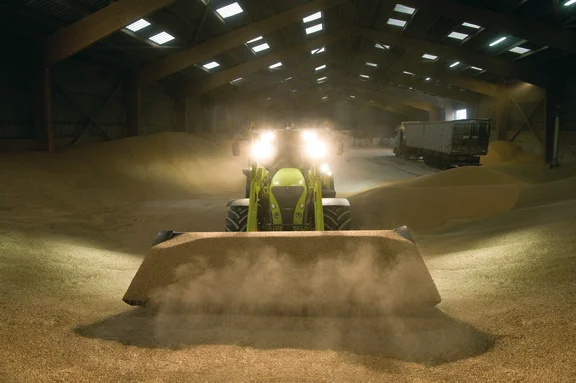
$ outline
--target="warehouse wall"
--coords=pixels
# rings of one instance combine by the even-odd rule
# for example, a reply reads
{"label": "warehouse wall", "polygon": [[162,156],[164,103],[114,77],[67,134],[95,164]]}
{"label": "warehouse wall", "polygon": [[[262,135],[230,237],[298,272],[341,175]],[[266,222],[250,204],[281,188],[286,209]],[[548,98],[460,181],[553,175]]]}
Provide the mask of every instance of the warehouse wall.
{"label": "warehouse wall", "polygon": [[[112,140],[126,136],[126,123],[121,84],[122,77],[120,73],[99,67],[90,63],[68,60],[56,66],[52,71],[52,110],[53,130],[57,147],[62,147],[70,144],[74,138],[82,132],[90,122],[84,111],[89,113]],[[25,68],[12,65],[0,71],[0,150],[34,150],[36,146],[31,95],[30,71]],[[163,131],[172,131],[175,127],[174,102],[158,84],[141,89],[141,98],[140,134],[150,134]],[[100,129],[92,124],[79,142],[83,142],[104,139]],[[112,91],[114,95],[106,102]]]}

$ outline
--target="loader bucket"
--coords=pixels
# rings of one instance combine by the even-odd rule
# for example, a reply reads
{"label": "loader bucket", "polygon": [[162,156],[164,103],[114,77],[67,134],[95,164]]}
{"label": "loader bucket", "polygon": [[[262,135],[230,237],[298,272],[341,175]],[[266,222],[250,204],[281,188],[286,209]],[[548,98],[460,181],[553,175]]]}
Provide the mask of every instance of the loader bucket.
{"label": "loader bucket", "polygon": [[163,309],[208,313],[292,315],[343,315],[372,314],[377,315],[434,306],[440,302],[440,296],[424,262],[406,230],[398,232],[390,231],[335,231],[226,233],[179,233],[163,236],[166,240],[153,247],[140,266],[123,299],[128,304]]}

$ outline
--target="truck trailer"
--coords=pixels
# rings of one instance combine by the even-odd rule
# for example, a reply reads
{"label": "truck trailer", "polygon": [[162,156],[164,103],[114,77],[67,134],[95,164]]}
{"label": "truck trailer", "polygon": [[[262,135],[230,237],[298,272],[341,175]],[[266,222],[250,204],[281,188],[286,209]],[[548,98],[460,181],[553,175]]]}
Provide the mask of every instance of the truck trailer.
{"label": "truck trailer", "polygon": [[487,155],[492,119],[467,119],[465,120],[422,122],[403,122],[398,130],[393,149],[396,156],[411,159],[423,159],[426,164],[443,169],[455,166],[480,166],[480,155]]}

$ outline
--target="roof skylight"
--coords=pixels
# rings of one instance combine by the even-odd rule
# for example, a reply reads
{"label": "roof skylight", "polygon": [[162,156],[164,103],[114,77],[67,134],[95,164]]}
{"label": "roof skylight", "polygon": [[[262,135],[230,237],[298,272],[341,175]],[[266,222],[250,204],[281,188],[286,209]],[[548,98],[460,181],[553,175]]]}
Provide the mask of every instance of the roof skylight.
{"label": "roof skylight", "polygon": [[221,65],[220,64],[214,61],[208,63],[203,65],[204,68],[209,70],[217,67]]}
{"label": "roof skylight", "polygon": [[508,38],[506,37],[502,37],[498,39],[489,44],[489,46],[494,46],[502,42]]}
{"label": "roof skylight", "polygon": [[311,53],[312,55],[321,53],[325,52],[325,48],[324,47],[320,47],[322,48],[316,49],[311,50]]}
{"label": "roof skylight", "polygon": [[407,24],[407,22],[403,20],[393,18],[389,18],[387,22],[387,24],[394,26],[403,27]]}
{"label": "roof skylight", "polygon": [[131,30],[129,31],[135,32],[140,30],[152,24],[149,23],[149,22],[143,19],[140,19],[135,22],[127,26],[126,25],[126,29]]}
{"label": "roof skylight", "polygon": [[252,48],[252,50],[256,53],[265,50],[269,49],[270,47],[267,43],[263,43],[263,44],[258,45]]}
{"label": "roof skylight", "polygon": [[174,36],[171,35],[166,32],[161,32],[149,38],[151,40],[159,45],[161,45],[167,42],[175,39]]}
{"label": "roof skylight", "polygon": [[322,70],[326,68],[326,66],[324,63],[323,65],[316,67],[315,70],[316,71]]}
{"label": "roof skylight", "polygon": [[247,42],[247,44],[253,43],[262,39],[264,38],[261,36],[259,36]]}
{"label": "roof skylight", "polygon": [[269,66],[269,69],[274,69],[278,68],[282,66],[282,62],[278,62]]}
{"label": "roof skylight", "polygon": [[398,4],[395,5],[394,11],[411,15],[415,12],[415,9],[404,5]]}
{"label": "roof skylight", "polygon": [[430,54],[425,53],[425,54],[422,55],[422,58],[430,60],[434,60],[438,58],[438,56]]}
{"label": "roof skylight", "polygon": [[303,18],[303,23],[307,23],[321,18],[322,16],[322,12],[320,11],[313,14]]}
{"label": "roof skylight", "polygon": [[220,8],[215,11],[223,18],[228,18],[243,12],[243,10],[237,2],[236,2]]}
{"label": "roof skylight", "polygon": [[457,62],[452,63],[450,66],[450,68],[454,67],[460,64],[461,63],[457,61]]}
{"label": "roof skylight", "polygon": [[452,32],[447,36],[450,38],[458,39],[459,40],[463,40],[469,36],[470,35],[458,32]]}
{"label": "roof skylight", "polygon": [[375,46],[376,48],[381,49],[389,49],[390,47],[390,45],[383,45],[379,43],[376,43]]}
{"label": "roof skylight", "polygon": [[511,49],[510,48],[510,52],[516,53],[519,54],[524,54],[530,51],[531,50],[526,48],[520,47],[515,47]]}
{"label": "roof skylight", "polygon": [[466,22],[463,22],[462,25],[463,26],[476,29],[480,29],[481,27],[482,26]]}
{"label": "roof skylight", "polygon": [[377,67],[378,65],[378,64],[370,62],[366,62],[366,65],[372,67]]}
{"label": "roof skylight", "polygon": [[323,24],[321,23],[316,25],[315,25],[311,27],[306,28],[306,34],[311,34],[322,30],[323,28]]}

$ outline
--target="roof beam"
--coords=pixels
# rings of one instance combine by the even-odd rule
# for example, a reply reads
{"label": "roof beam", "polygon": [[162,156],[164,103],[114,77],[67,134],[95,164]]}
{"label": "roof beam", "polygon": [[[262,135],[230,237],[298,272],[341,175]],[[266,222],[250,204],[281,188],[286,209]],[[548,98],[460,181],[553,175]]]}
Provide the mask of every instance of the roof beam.
{"label": "roof beam", "polygon": [[43,45],[44,66],[51,66],[66,58],[70,57],[85,48],[117,31],[136,20],[171,4],[175,0],[124,0],[122,1],[112,2],[107,6],[91,14],[68,26],[61,29],[46,39]]}
{"label": "roof beam", "polygon": [[187,68],[193,65],[204,61],[245,43],[256,36],[265,34],[282,28],[299,21],[305,16],[312,12],[332,7],[349,0],[316,0],[300,6],[289,9],[289,10],[260,21],[252,23],[199,44],[182,51],[163,58],[155,62],[143,67],[138,70],[137,78],[140,85],[154,82]]}
{"label": "roof beam", "polygon": [[539,45],[548,46],[576,54],[576,32],[566,29],[531,20],[478,7],[466,5],[458,2],[441,0],[430,1],[428,0],[405,0],[403,4],[409,5],[421,10],[452,19],[471,22],[479,24],[488,29],[528,40]]}
{"label": "roof beam", "polygon": [[271,65],[284,59],[303,53],[322,45],[335,41],[344,36],[348,35],[351,31],[342,31],[332,34],[328,34],[312,40],[308,40],[301,44],[289,47],[280,51],[270,53],[262,57],[217,73],[201,83],[190,83],[183,87],[181,91],[181,97],[187,97],[196,96],[226,84],[235,79],[266,68]]}
{"label": "roof beam", "polygon": [[398,44],[421,52],[432,51],[436,54],[476,66],[481,67],[491,72],[514,79],[518,79],[541,87],[546,87],[548,83],[548,76],[537,69],[524,66],[512,61],[504,60],[482,53],[466,50],[462,48],[453,48],[445,45],[388,33],[365,28],[356,28],[355,32],[360,35],[384,42],[391,45]]}

